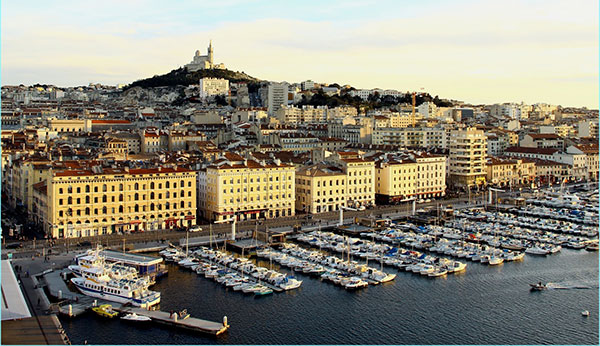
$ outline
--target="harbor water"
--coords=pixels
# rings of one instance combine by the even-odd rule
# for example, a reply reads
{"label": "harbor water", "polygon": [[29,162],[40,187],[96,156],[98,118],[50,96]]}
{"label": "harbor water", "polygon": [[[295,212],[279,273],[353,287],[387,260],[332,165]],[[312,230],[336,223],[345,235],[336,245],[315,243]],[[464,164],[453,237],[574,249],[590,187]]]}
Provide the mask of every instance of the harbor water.
{"label": "harbor water", "polygon": [[[543,257],[527,255],[524,261],[491,266],[469,262],[466,272],[435,279],[384,267],[385,271],[399,274],[393,282],[356,291],[350,291],[298,272],[295,277],[304,281],[300,289],[261,297],[242,294],[176,265],[169,265],[169,274],[151,288],[162,293],[160,308],[164,311],[187,309],[194,317],[220,322],[226,315],[231,328],[222,336],[212,337],[153,324],[144,325],[100,318],[90,313],[73,319],[60,318],[73,344],[167,344],[594,344],[599,345],[598,252],[564,249],[559,253]],[[529,284],[540,282],[549,283],[549,290],[530,293]],[[293,271],[273,263],[273,268],[289,274]],[[590,317],[582,317],[582,310],[590,311]],[[258,261],[269,268],[270,262]]]}

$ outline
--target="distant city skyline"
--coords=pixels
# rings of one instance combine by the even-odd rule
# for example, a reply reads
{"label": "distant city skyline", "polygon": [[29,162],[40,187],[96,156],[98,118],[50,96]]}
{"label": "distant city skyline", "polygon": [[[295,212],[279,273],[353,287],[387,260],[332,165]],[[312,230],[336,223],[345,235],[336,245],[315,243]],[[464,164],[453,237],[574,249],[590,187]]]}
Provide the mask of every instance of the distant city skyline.
{"label": "distant city skyline", "polygon": [[141,1],[105,1],[101,3],[57,1],[2,2],[1,85],[53,84],[59,86],[77,86],[91,83],[122,84],[165,73],[189,63],[196,49],[204,53],[211,38],[216,61],[224,63],[227,68],[265,80],[299,82],[309,79],[318,82],[349,84],[357,88],[376,88],[418,91],[422,88],[431,95],[473,103],[537,102],[598,109],[598,1],[424,1],[419,3],[394,1],[342,1],[289,3],[232,0],[206,3],[181,1],[173,2]]}

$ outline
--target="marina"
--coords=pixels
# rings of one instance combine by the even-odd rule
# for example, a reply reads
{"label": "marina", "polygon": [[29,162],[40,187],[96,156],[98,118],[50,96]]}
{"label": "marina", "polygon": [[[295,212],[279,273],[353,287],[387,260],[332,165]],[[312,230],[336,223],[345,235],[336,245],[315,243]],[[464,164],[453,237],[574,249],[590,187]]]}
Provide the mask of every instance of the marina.
{"label": "marina", "polygon": [[[268,246],[251,239],[239,244],[242,253],[227,252],[222,244],[216,249],[200,246],[167,247],[159,252],[164,257],[169,274],[154,284],[153,289],[161,293],[160,312],[108,302],[121,317],[109,318],[87,312],[106,303],[74,292],[61,293],[62,297],[78,295],[79,302],[61,306],[62,312],[77,318],[62,320],[67,329],[84,321],[94,324],[101,320],[112,320],[110,327],[119,330],[124,323],[138,329],[147,323],[188,330],[194,334],[182,334],[177,337],[180,343],[213,343],[199,335],[223,336],[230,343],[250,340],[254,343],[275,343],[306,342],[306,333],[295,332],[276,337],[262,329],[271,338],[265,339],[259,332],[240,331],[253,320],[267,324],[274,323],[284,328],[292,328],[291,321],[299,321],[319,332],[308,343],[328,340],[324,329],[298,314],[313,315],[305,300],[310,298],[311,306],[322,306],[328,312],[315,320],[328,325],[334,320],[363,331],[363,337],[339,331],[333,343],[369,342],[366,336],[372,334],[336,311],[345,311],[351,316],[356,311],[378,307],[377,316],[410,325],[416,315],[432,321],[431,311],[459,309],[463,306],[485,306],[494,302],[494,314],[507,315],[508,324],[515,323],[508,315],[523,314],[518,307],[525,302],[530,309],[548,308],[555,316],[542,314],[542,318],[559,330],[553,321],[563,313],[556,308],[570,310],[581,318],[582,310],[587,311],[585,328],[591,323],[597,325],[597,253],[598,235],[589,226],[569,220],[559,220],[557,206],[549,206],[549,217],[534,220],[535,216],[518,214],[519,208],[530,208],[528,204],[521,207],[505,208],[503,212],[492,209],[470,208],[457,209],[446,221],[426,224],[387,220],[376,227],[362,226],[349,233],[338,227],[287,234],[287,241]],[[381,337],[383,330],[376,327],[378,343],[411,343],[415,340],[449,342],[447,337],[426,326],[419,326],[430,333],[429,339],[395,333]],[[480,326],[489,335],[485,342],[499,342],[505,335]],[[443,321],[457,330],[462,328],[444,315],[434,314],[436,322]],[[153,341],[172,334],[161,328],[152,330]],[[47,273],[46,283],[63,280],[64,273]],[[235,316],[235,328],[233,333],[226,321],[215,322],[224,316]],[[187,307],[189,314],[202,314],[208,321],[179,314],[181,307]],[[467,313],[460,321],[481,321],[481,317]],[[582,307],[569,307],[568,299],[585,303]],[[266,316],[252,314],[253,306],[260,307]],[[299,282],[295,287],[287,289],[281,284]],[[61,290],[68,289],[62,284],[49,284]],[[203,292],[201,297],[180,292]],[[399,311],[409,312],[412,316],[400,317]],[[267,299],[251,299],[262,295],[272,295]],[[541,328],[557,340],[559,335]],[[588,331],[580,340],[595,336]],[[348,311],[344,305],[359,303]],[[562,230],[553,229],[558,221]],[[484,289],[490,285],[494,287],[490,292]],[[527,336],[521,335],[519,340],[527,340]]]}

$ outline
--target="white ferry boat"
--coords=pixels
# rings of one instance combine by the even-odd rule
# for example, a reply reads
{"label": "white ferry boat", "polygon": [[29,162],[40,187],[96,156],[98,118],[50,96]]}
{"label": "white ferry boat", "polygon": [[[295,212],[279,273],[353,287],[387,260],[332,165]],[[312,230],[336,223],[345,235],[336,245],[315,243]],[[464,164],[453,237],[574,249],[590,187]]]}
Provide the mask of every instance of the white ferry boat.
{"label": "white ferry boat", "polygon": [[128,278],[115,279],[110,276],[110,270],[105,267],[93,267],[89,268],[82,268],[81,277],[72,278],[71,281],[83,294],[93,297],[116,302],[124,304],[127,303],[144,308],[148,308],[160,302],[160,292],[152,291],[148,289],[149,281],[144,279],[126,279]]}

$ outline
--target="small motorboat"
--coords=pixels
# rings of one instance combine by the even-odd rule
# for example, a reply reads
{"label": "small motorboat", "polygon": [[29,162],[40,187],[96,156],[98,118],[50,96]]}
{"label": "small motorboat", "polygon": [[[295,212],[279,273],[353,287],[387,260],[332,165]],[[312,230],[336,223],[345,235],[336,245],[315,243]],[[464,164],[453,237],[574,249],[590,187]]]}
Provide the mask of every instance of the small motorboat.
{"label": "small motorboat", "polygon": [[110,318],[116,317],[118,314],[118,312],[114,311],[111,305],[109,304],[106,304],[95,307],[92,308],[93,311],[100,316]]}
{"label": "small motorboat", "polygon": [[136,313],[130,313],[125,316],[121,317],[122,320],[131,321],[142,322],[146,322],[151,321],[151,318],[146,316],[137,315]]}
{"label": "small motorboat", "polygon": [[538,291],[545,290],[547,288],[546,285],[545,285],[540,282],[536,284],[530,284],[530,290],[533,291]]}
{"label": "small motorboat", "polygon": [[582,316],[587,317],[591,314],[590,313],[588,310],[584,310],[583,312],[582,310]]}
{"label": "small motorboat", "polygon": [[592,243],[585,247],[585,250],[590,251],[598,251],[599,249],[599,244],[597,243]]}

